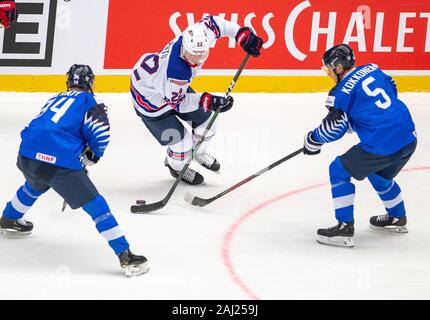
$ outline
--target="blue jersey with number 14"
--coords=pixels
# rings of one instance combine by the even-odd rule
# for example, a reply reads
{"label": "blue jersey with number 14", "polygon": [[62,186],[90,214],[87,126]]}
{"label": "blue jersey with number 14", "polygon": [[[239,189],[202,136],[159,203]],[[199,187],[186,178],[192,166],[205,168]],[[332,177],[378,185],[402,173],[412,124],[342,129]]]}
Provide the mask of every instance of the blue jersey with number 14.
{"label": "blue jersey with number 14", "polygon": [[20,155],[36,160],[48,163],[56,166],[73,169],[81,169],[80,155],[87,146],[99,157],[102,157],[110,139],[110,128],[105,105],[92,94],[87,92],[75,91],[68,92],[60,93],[49,100],[42,109],[40,113],[21,133],[22,140],[19,151]]}
{"label": "blue jersey with number 14", "polygon": [[365,151],[376,154],[385,155],[391,154],[399,150],[416,139],[415,127],[408,109],[404,103],[398,98],[396,86],[393,79],[382,71],[375,65],[369,64],[356,68],[350,73],[335,87],[330,92],[326,103],[327,107],[337,109],[341,111],[345,114],[350,126],[358,135],[360,139],[360,145]]}

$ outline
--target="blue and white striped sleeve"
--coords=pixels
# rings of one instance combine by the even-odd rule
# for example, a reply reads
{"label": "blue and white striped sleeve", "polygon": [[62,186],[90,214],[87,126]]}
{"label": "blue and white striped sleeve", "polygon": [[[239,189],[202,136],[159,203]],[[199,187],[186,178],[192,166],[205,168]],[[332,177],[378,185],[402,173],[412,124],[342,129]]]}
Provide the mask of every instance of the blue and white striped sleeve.
{"label": "blue and white striped sleeve", "polygon": [[108,117],[107,112],[107,107],[103,103],[99,103],[86,112],[84,120],[83,128],[83,132],[86,139],[88,147],[92,150],[97,157],[103,157],[104,152],[108,145],[110,140],[110,126]]}
{"label": "blue and white striped sleeve", "polygon": [[323,119],[321,125],[314,130],[312,134],[312,138],[317,142],[324,143],[332,142],[342,138],[349,128],[348,120],[346,114],[341,110],[333,108],[330,108],[328,115]]}

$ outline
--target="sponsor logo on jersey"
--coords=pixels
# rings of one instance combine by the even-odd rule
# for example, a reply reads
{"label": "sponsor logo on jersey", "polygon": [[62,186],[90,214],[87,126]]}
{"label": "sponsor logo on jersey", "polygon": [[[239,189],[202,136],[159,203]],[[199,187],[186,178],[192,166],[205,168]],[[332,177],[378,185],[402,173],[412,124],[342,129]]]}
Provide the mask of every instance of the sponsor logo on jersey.
{"label": "sponsor logo on jersey", "polygon": [[7,8],[11,8],[11,4],[0,4],[0,8],[3,9]]}
{"label": "sponsor logo on jersey", "polygon": [[36,159],[38,160],[52,164],[55,164],[57,160],[58,159],[54,156],[49,155],[41,153],[37,153],[36,155]]}
{"label": "sponsor logo on jersey", "polygon": [[326,102],[326,106],[329,107],[334,107],[335,97],[336,96],[328,96]]}

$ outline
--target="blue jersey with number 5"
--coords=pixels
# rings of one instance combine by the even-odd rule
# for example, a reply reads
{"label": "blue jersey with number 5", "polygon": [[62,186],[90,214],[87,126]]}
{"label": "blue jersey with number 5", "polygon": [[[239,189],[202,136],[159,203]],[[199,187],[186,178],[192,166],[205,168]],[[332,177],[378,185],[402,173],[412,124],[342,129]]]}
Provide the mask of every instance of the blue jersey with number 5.
{"label": "blue jersey with number 5", "polygon": [[345,113],[350,126],[358,135],[360,139],[360,145],[365,151],[376,154],[387,155],[391,154],[399,150],[416,139],[415,127],[408,109],[406,105],[398,98],[396,85],[391,77],[383,72],[376,65],[369,64],[356,68],[349,74],[335,87],[331,91],[327,100],[327,107],[333,107]]}
{"label": "blue jersey with number 5", "polygon": [[69,91],[55,96],[47,102],[40,112],[21,133],[22,140],[19,151],[20,155],[57,166],[72,169],[81,169],[82,165],[80,161],[80,155],[87,146],[99,157],[103,156],[105,150],[109,142],[110,136],[110,129],[106,106],[91,93],[78,91]]}

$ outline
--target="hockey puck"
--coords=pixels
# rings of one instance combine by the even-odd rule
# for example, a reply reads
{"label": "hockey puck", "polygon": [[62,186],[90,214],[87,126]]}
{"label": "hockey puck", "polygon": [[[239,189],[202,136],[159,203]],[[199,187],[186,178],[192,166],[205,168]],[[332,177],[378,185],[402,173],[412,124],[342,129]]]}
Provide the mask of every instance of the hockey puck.
{"label": "hockey puck", "polygon": [[144,200],[136,200],[136,205],[145,205],[146,203],[146,201]]}

